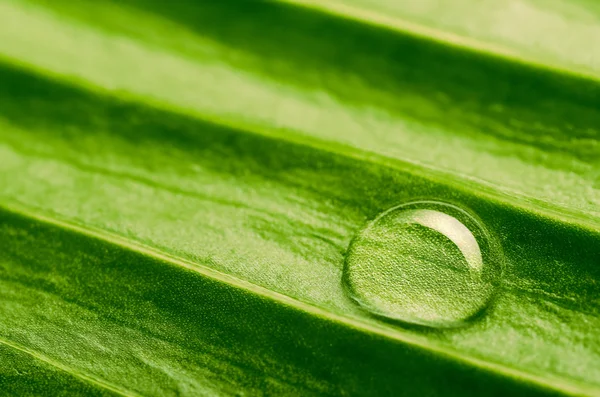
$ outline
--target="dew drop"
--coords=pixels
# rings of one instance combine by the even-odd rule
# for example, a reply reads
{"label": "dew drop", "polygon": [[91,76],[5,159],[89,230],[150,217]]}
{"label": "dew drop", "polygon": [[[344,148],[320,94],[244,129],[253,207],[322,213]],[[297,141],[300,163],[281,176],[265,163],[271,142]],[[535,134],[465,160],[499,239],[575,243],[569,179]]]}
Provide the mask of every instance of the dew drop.
{"label": "dew drop", "polygon": [[464,324],[487,307],[501,273],[502,265],[502,256],[499,245],[486,230],[481,222],[466,211],[450,204],[432,201],[417,201],[394,207],[384,212],[364,227],[351,242],[346,257],[343,280],[348,295],[363,308],[376,315],[408,323],[436,327],[452,327]]}

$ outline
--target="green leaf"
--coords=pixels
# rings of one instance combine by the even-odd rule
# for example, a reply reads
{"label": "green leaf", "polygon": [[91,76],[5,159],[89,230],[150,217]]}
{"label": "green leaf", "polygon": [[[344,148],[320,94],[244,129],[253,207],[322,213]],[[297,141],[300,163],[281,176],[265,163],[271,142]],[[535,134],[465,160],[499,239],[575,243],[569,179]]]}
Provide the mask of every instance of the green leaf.
{"label": "green leaf", "polygon": [[[345,3],[262,2],[54,1],[0,0],[0,344],[0,384],[7,394],[37,394],[208,395],[219,394],[446,395],[600,394],[600,243],[599,67],[593,61],[598,51],[600,9],[589,1],[521,1],[503,4],[462,0],[456,8],[427,1],[399,7],[380,1],[371,8],[356,0]],[[370,315],[348,299],[341,283],[345,250],[366,221],[396,204],[423,197],[449,202],[472,211],[500,242],[505,258],[502,280],[492,306],[465,327],[439,330],[408,327]]]}

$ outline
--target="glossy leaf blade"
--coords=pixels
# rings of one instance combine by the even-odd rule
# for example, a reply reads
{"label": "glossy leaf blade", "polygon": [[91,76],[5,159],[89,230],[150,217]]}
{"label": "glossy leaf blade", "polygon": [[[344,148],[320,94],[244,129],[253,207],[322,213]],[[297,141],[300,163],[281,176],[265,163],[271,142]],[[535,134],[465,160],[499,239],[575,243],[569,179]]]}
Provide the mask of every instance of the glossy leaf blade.
{"label": "glossy leaf blade", "polygon": [[[4,338],[124,393],[232,393],[237,387],[256,392],[267,387],[287,393],[430,392],[464,393],[469,383],[475,394],[489,381],[499,393],[540,391],[585,394],[597,393],[600,370],[597,350],[598,302],[597,122],[600,116],[594,105],[599,87],[590,81],[509,62],[309,10],[279,4],[197,5],[185,2],[168,10],[155,3],[138,4],[88,3],[89,8],[59,2],[49,6],[5,0],[0,6],[9,17],[0,29],[0,48],[6,60],[0,69],[0,177],[7,238],[2,261],[8,286],[21,271],[22,277],[3,307],[6,314],[21,312],[4,331]],[[340,283],[344,250],[365,221],[398,202],[425,195],[471,208],[502,242],[507,260],[502,288],[490,311],[466,329],[430,333],[381,322],[355,307],[344,294]],[[29,336],[14,330],[31,330],[42,315],[21,296],[54,296],[41,311],[61,313]],[[82,318],[68,344],[42,343],[44,337],[56,337],[74,318]],[[39,215],[60,226],[39,226],[46,232],[29,232]],[[83,277],[93,292],[86,297],[76,282]],[[18,37],[22,25],[35,26],[28,38]],[[33,249],[33,240],[47,245],[47,251]],[[221,21],[236,21],[235,28],[225,29]],[[69,263],[92,264],[86,271]],[[28,220],[9,213],[27,212]],[[35,35],[50,37],[46,46]],[[91,241],[85,230],[98,234]],[[118,372],[122,365],[134,372]],[[192,361],[191,369],[178,363]]]}

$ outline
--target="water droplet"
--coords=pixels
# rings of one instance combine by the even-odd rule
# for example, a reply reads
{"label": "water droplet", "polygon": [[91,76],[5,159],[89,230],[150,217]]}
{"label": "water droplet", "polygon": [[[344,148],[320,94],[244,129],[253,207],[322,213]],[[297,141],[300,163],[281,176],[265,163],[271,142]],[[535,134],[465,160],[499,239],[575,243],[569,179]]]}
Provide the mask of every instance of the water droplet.
{"label": "water droplet", "polygon": [[490,300],[502,270],[502,256],[499,245],[486,230],[481,222],[468,212],[453,205],[432,201],[419,201],[405,204],[389,209],[381,214],[362,229],[350,244],[346,257],[343,281],[349,296],[362,307],[376,315],[404,322],[435,327],[451,327],[460,325],[482,311]]}

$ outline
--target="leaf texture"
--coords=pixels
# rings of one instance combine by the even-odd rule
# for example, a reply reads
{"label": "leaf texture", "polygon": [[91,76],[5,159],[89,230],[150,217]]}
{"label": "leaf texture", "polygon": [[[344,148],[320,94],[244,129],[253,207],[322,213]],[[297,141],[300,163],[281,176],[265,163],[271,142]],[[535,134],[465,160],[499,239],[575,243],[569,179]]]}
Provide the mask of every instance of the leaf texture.
{"label": "leaf texture", "polygon": [[[367,13],[355,13],[362,4],[245,2],[216,3],[131,1],[36,2],[3,0],[0,4],[0,205],[1,352],[16,368],[0,371],[0,383],[16,393],[36,393],[44,388],[80,394],[165,395],[295,394],[368,395],[541,394],[596,395],[600,392],[599,285],[599,92],[594,64],[583,62],[583,51],[545,37],[535,53],[536,29],[521,37],[484,29],[490,2],[478,3],[481,19],[458,25],[441,9],[427,20],[412,7],[401,12],[383,2]],[[385,322],[360,310],[345,296],[341,283],[345,248],[364,223],[392,205],[417,197],[437,198],[471,209],[502,243],[505,260],[502,284],[492,307],[466,328],[428,332]],[[543,11],[580,34],[597,31],[584,27],[597,10],[587,3],[554,2]],[[397,21],[397,17],[459,36],[461,40],[446,40]],[[574,7],[588,10],[586,16],[565,11]],[[533,7],[538,3],[521,1],[517,7]],[[381,21],[374,14],[395,17]]]}

